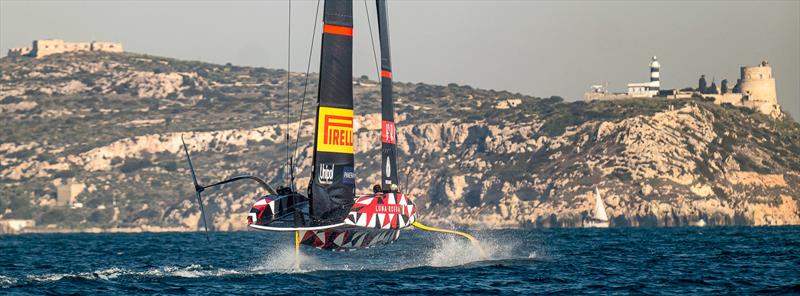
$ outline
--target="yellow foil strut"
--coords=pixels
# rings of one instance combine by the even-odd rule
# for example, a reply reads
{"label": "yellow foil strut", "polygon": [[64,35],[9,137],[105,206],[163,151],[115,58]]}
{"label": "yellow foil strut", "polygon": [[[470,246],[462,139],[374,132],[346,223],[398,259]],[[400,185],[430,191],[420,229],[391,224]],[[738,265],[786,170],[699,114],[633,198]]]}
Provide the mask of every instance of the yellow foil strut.
{"label": "yellow foil strut", "polygon": [[299,231],[295,231],[295,269],[299,269],[300,267],[300,236]]}

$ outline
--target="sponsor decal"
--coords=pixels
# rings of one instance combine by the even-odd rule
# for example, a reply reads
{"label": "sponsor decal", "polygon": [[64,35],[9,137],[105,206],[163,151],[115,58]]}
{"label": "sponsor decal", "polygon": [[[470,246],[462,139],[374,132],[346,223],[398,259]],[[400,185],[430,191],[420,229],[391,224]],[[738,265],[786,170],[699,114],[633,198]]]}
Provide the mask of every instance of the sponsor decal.
{"label": "sponsor decal", "polygon": [[347,166],[346,165],[343,169],[343,179],[342,183],[347,184],[355,184],[355,175],[353,167]]}
{"label": "sponsor decal", "polygon": [[318,183],[321,184],[328,185],[332,183],[333,181],[335,164],[331,164],[321,163],[320,165],[320,169],[318,175]]}
{"label": "sponsor decal", "polygon": [[391,177],[391,164],[390,159],[387,155],[386,161],[385,176],[387,177]]}
{"label": "sponsor decal", "polygon": [[353,138],[353,110],[347,109],[328,107],[320,107],[319,112],[317,138],[317,151],[326,152],[353,154],[353,146],[352,142]]}
{"label": "sponsor decal", "polygon": [[380,213],[397,214],[401,213],[402,207],[401,205],[394,205],[378,204],[380,205],[376,205],[375,209],[376,213]]}
{"label": "sponsor decal", "polygon": [[396,139],[395,124],[394,122],[386,121],[382,121],[382,142],[385,143],[392,144],[396,144]]}

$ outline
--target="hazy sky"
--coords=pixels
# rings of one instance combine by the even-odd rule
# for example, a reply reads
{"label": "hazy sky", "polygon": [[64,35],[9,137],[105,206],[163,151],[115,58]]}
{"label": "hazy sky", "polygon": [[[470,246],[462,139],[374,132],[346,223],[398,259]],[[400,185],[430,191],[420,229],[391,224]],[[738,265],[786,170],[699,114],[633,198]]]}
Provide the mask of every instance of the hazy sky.
{"label": "hazy sky", "polygon": [[[626,82],[647,82],[650,56],[657,55],[662,65],[662,88],[679,88],[696,85],[699,74],[706,74],[709,79],[736,81],[741,65],[754,65],[766,58],[772,65],[777,82],[779,102],[796,119],[800,119],[800,1],[775,1],[389,1],[389,17],[395,81],[445,84],[453,82],[482,88],[504,90],[538,96],[560,95],[570,100],[580,99],[591,84],[607,82],[612,91],[624,91]],[[0,0],[0,47],[3,56],[9,47],[27,46],[36,38],[59,38],[74,41],[102,40],[121,41],[127,51],[220,63],[286,68],[288,1],[250,0],[239,1],[201,0],[74,1]],[[305,71],[317,1],[293,0],[292,9],[292,70]],[[376,77],[364,2],[355,0],[355,73]],[[315,48],[312,72],[318,69],[318,43]],[[368,1],[374,29],[374,1]]]}

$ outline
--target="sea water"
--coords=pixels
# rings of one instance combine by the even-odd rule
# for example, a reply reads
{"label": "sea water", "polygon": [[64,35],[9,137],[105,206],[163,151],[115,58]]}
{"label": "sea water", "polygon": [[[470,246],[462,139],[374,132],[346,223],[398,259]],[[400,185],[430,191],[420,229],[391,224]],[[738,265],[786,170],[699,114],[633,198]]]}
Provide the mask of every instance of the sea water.
{"label": "sea water", "polygon": [[457,237],[414,230],[403,232],[397,242],[385,247],[342,253],[324,251],[303,247],[299,259],[295,255],[293,235],[255,231],[241,232],[211,232],[209,243],[202,233],[79,234],[32,234],[0,237],[0,294],[114,294],[123,295],[145,293],[170,294],[254,294],[282,295],[303,293],[342,295],[375,294],[515,294],[548,293],[578,294],[583,293],[684,294],[757,293],[800,294],[800,227],[728,227],[724,228],[652,228],[513,230],[488,230],[475,233],[482,243],[480,249]]}

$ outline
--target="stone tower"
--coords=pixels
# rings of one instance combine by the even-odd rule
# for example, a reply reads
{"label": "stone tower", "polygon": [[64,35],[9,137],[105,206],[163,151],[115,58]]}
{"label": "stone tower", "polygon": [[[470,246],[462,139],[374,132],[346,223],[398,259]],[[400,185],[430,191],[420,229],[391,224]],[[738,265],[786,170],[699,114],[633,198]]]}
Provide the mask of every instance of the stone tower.
{"label": "stone tower", "polygon": [[752,103],[765,103],[778,104],[776,90],[775,80],[772,75],[772,70],[770,65],[765,61],[756,66],[749,66],[741,67],[741,93],[746,96],[748,101]]}

